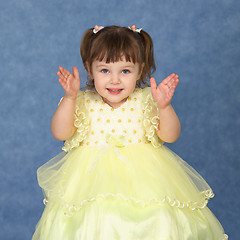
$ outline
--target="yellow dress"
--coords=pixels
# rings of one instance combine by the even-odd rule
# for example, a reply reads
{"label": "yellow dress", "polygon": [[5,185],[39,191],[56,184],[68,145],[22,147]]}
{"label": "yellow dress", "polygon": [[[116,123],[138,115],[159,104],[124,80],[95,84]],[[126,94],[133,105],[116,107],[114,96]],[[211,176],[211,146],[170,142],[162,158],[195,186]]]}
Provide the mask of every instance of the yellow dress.
{"label": "yellow dress", "polygon": [[38,169],[38,182],[44,193],[46,206],[32,239],[37,240],[214,240],[228,239],[221,225],[206,205],[208,201],[213,195],[211,188],[199,174],[179,157],[165,146],[155,133],[158,121],[156,105],[151,96],[150,88],[135,90],[123,105],[116,109],[110,108],[95,91],[79,92],[75,112],[75,125],[78,129],[73,136],[65,142],[63,149],[64,151]]}

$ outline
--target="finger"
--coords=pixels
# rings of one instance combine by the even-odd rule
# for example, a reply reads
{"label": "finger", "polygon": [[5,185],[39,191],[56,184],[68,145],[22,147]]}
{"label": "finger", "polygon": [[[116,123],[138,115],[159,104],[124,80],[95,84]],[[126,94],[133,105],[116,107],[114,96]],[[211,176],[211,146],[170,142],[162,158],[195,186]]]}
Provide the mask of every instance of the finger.
{"label": "finger", "polygon": [[177,86],[179,82],[179,81],[178,77],[177,80],[176,78],[170,89],[170,92],[172,92],[172,96],[173,95]]}
{"label": "finger", "polygon": [[58,77],[65,81],[66,81],[66,79],[60,71],[57,72]]}
{"label": "finger", "polygon": [[176,85],[179,80],[178,79],[178,75],[176,75],[170,80],[169,81],[168,85],[171,89],[171,87]]}
{"label": "finger", "polygon": [[60,78],[59,77],[59,82],[65,91],[66,87],[67,89],[67,85],[66,81],[65,81]]}
{"label": "finger", "polygon": [[177,86],[179,82],[178,76],[176,77],[175,77],[172,83],[171,88],[174,88],[174,90]]}
{"label": "finger", "polygon": [[73,75],[75,79],[79,79],[79,72],[77,68],[78,67],[73,67],[72,71],[73,69]]}
{"label": "finger", "polygon": [[155,78],[151,77],[153,78],[150,78],[150,84],[152,89],[156,89],[157,88],[157,84]]}
{"label": "finger", "polygon": [[175,74],[173,73],[171,74],[166,78],[162,81],[162,83],[167,85],[167,84],[171,79],[175,77]]}
{"label": "finger", "polygon": [[178,77],[175,81],[175,88],[176,88],[179,82],[179,78]]}
{"label": "finger", "polygon": [[62,67],[59,67],[59,69],[62,74],[65,78],[68,78],[69,74],[70,76],[71,74],[69,71]]}
{"label": "finger", "polygon": [[170,88],[171,88],[176,85],[179,80],[178,79],[178,75],[176,75],[174,76],[167,81],[165,81],[165,85],[166,85]]}

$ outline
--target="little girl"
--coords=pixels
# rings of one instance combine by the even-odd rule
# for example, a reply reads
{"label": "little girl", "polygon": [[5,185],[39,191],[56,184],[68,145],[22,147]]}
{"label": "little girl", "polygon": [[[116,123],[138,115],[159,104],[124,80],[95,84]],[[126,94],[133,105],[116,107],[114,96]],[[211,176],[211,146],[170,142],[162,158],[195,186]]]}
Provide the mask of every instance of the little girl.
{"label": "little girl", "polygon": [[[88,90],[84,92],[80,90],[80,83],[78,69],[74,66],[72,74],[63,67],[59,67],[58,77],[65,93],[52,119],[52,133],[57,140],[64,140],[63,152],[38,169],[38,180],[45,196],[44,202],[46,206],[33,237],[34,240],[170,240],[217,240],[228,239],[222,227],[216,218],[206,206],[209,199],[214,195],[210,187],[199,174],[180,158],[163,145],[164,141],[170,143],[178,139],[180,132],[180,125],[179,120],[171,104],[171,100],[179,81],[178,75],[172,74],[165,79],[157,86],[155,79],[150,78],[155,69],[152,39],[144,30],[136,28],[133,24],[131,28],[112,26],[91,28],[85,34],[81,43],[81,56],[89,77],[87,84]],[[152,87],[146,87],[148,78]]]}

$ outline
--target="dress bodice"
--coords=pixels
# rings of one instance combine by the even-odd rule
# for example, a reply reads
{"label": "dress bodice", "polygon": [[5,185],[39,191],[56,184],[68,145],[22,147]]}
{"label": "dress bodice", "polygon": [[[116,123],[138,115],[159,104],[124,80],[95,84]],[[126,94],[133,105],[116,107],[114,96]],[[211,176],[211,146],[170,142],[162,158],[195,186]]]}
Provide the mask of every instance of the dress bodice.
{"label": "dress bodice", "polygon": [[105,146],[109,144],[117,145],[142,144],[150,142],[152,143],[154,147],[159,147],[163,142],[158,137],[155,130],[158,128],[158,122],[159,118],[157,112],[157,108],[152,98],[150,88],[139,89],[139,88],[135,90],[121,106],[115,109],[110,106],[102,100],[101,96],[97,92],[92,90],[88,90],[85,92],[79,92],[76,104],[74,125],[76,126],[77,130],[73,136],[70,139],[66,140],[63,149],[64,151],[68,151],[75,147],[82,146],[94,146],[98,147]]}
{"label": "dress bodice", "polygon": [[143,127],[143,109],[142,100],[139,94],[138,94],[140,90],[136,90],[131,96],[129,96],[125,103],[118,108],[114,109],[102,100],[101,96],[95,92],[89,91],[85,94],[86,108],[88,111],[88,117],[90,122],[89,126],[89,130],[85,140],[83,141],[81,145],[87,145],[102,146],[106,145],[110,143],[115,144],[124,144],[122,145],[144,143],[148,140],[145,135],[145,130]]}

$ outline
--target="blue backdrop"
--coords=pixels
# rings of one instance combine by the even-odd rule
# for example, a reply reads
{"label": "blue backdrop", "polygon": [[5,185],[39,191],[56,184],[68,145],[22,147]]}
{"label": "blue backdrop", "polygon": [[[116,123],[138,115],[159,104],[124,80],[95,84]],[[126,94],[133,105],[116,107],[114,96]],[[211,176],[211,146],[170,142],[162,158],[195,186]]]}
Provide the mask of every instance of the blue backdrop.
{"label": "blue backdrop", "polygon": [[168,146],[199,172],[214,190],[216,196],[209,203],[210,208],[222,224],[230,239],[238,239],[240,222],[239,217],[239,134],[240,124],[239,115],[240,97],[239,93],[240,87],[239,77],[240,73],[240,25],[240,2],[236,0],[167,0],[113,0],[90,0],[86,1],[76,0],[10,0],[0,2],[0,82],[0,131],[1,135],[0,154],[0,239],[9,240],[23,240],[30,239],[44,208],[41,189],[37,186],[36,173],[37,168],[61,151],[62,142],[59,142],[52,137],[50,128],[51,118],[56,109],[58,101],[64,93],[59,83],[56,73],[59,65],[71,70],[73,66],[80,67],[83,87],[86,75],[81,64],[79,49],[81,38],[85,30],[96,25],[114,25],[129,26],[133,24],[146,30],[153,37],[157,69],[154,75],[158,82],[173,72],[179,74],[180,82],[173,99],[173,105],[179,116],[182,126],[182,132],[178,141]]}

